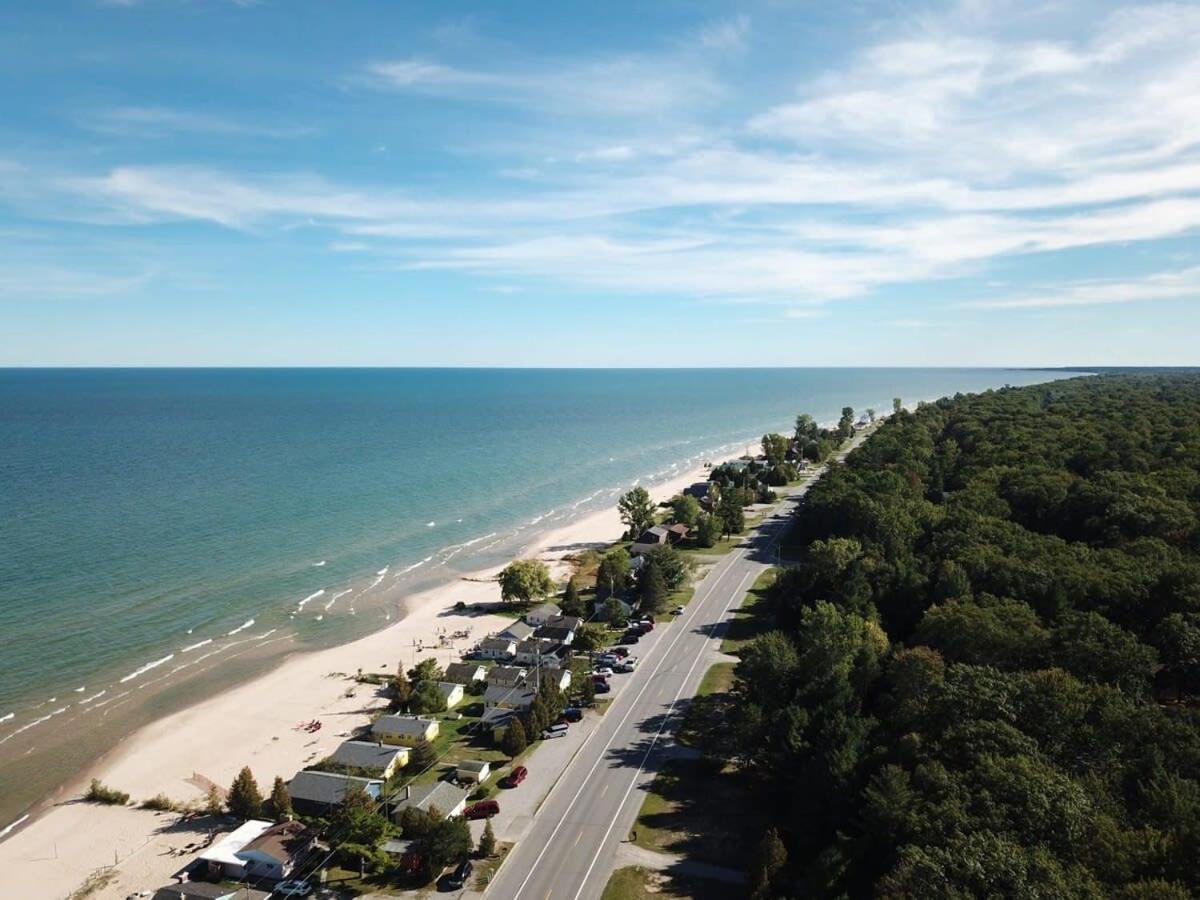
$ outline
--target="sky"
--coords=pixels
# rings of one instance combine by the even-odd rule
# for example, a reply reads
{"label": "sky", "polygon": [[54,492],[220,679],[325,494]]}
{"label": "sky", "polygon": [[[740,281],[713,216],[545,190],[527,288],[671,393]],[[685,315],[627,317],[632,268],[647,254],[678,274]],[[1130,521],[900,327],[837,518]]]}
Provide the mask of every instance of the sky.
{"label": "sky", "polygon": [[513,366],[1196,365],[1200,360],[1200,5],[974,0],[952,3],[657,0],[645,2],[418,3],[291,0],[6,0],[0,21],[0,365],[492,365]]}

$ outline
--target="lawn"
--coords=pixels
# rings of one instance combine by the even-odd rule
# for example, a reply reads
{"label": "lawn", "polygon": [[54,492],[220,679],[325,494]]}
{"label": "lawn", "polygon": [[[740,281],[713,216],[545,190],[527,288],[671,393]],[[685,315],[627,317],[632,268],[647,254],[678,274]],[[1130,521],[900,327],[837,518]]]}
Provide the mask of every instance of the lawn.
{"label": "lawn", "polygon": [[635,843],[644,848],[729,867],[732,862],[752,859],[761,835],[769,823],[770,798],[761,796],[749,776],[730,768],[716,773],[707,761],[696,759],[672,761],[661,770],[648,791],[637,821]]}
{"label": "lawn", "polygon": [[697,696],[706,696],[717,693],[724,693],[729,691],[734,681],[736,663],[728,662],[714,664],[709,668],[703,677],[697,692]]}
{"label": "lawn", "polygon": [[770,621],[766,611],[765,601],[770,588],[777,576],[777,570],[771,568],[759,576],[734,614],[728,625],[721,647],[722,653],[735,654],[746,644],[761,634],[770,629]]}
{"label": "lawn", "polygon": [[602,896],[602,900],[654,900],[659,897],[671,900],[727,900],[731,895],[729,885],[696,879],[679,878],[665,873],[634,866],[618,869],[612,874]]}
{"label": "lawn", "polygon": [[[467,759],[489,761],[493,766],[491,781],[504,776],[502,769],[510,763],[508,755],[494,746],[489,732],[482,732],[478,725],[483,711],[481,702],[477,697],[469,696],[457,709],[465,714],[462,719],[455,719],[453,713],[437,715],[441,730],[433,743],[434,749],[441,759],[437,765],[413,778],[413,783],[426,784],[435,782],[444,777],[448,770],[456,769],[458,764]],[[398,773],[397,780],[404,784],[414,773],[407,767]]]}

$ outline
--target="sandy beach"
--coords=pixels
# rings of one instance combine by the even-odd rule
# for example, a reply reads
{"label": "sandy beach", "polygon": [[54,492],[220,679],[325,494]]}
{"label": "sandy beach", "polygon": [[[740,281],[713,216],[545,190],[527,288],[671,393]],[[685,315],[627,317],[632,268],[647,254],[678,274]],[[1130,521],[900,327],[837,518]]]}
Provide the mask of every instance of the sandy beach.
{"label": "sandy beach", "polygon": [[[179,803],[203,799],[209,782],[225,787],[248,764],[265,792],[277,775],[289,779],[296,771],[329,754],[347,732],[364,724],[384,701],[372,687],[352,682],[356,671],[395,671],[398,662],[410,667],[420,658],[435,656],[445,665],[486,634],[502,629],[512,620],[496,614],[454,611],[455,604],[490,604],[500,600],[493,568],[423,592],[397,598],[399,620],[385,629],[341,646],[291,656],[271,672],[155,722],[130,736],[63,795],[76,798],[91,776],[128,793],[136,803],[160,793]],[[211,823],[203,819],[184,824],[173,814],[99,806],[66,799],[32,819],[0,843],[0,864],[6,897],[64,899],[103,868],[113,866],[111,880],[88,896],[106,900],[163,884],[190,859],[196,842],[206,840]],[[535,537],[520,555],[545,560],[560,581],[570,569],[566,557],[587,547],[608,544],[624,530],[614,506]],[[706,474],[701,467],[648,489],[656,501],[667,498]],[[439,647],[439,635],[468,630],[471,638]],[[313,735],[296,726],[316,718],[323,728]]]}

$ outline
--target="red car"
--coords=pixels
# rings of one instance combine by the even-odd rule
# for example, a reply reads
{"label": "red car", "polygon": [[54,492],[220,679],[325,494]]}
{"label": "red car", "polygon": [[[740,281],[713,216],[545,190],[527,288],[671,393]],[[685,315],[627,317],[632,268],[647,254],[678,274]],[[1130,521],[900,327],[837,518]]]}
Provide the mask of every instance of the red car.
{"label": "red car", "polygon": [[609,652],[618,657],[624,658],[629,655],[629,650],[625,647],[618,647],[610,648]]}
{"label": "red car", "polygon": [[500,809],[497,801],[493,800],[483,800],[469,806],[464,810],[463,817],[468,820],[485,819],[499,814]]}
{"label": "red car", "polygon": [[505,787],[510,788],[514,788],[520,785],[525,779],[528,773],[526,767],[522,766],[517,766],[511,772],[505,780]]}

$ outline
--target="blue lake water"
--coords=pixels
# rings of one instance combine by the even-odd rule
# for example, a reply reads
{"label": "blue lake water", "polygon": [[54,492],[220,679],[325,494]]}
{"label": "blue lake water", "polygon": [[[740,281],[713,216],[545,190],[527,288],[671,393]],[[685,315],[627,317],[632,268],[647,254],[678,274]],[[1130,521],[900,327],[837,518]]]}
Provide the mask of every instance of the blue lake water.
{"label": "blue lake water", "polygon": [[206,640],[219,641],[251,620],[256,633],[288,623],[309,643],[338,640],[365,626],[348,612],[374,581],[421,583],[502,561],[525,536],[612,503],[617,492],[635,482],[664,478],[754,440],[766,430],[788,430],[797,411],[833,421],[844,405],[889,409],[895,395],[909,401],[1059,377],[1055,373],[1013,370],[899,369],[627,370],[0,370],[0,743],[63,704],[73,704],[163,658]]}

